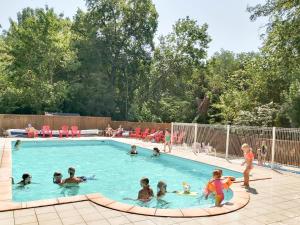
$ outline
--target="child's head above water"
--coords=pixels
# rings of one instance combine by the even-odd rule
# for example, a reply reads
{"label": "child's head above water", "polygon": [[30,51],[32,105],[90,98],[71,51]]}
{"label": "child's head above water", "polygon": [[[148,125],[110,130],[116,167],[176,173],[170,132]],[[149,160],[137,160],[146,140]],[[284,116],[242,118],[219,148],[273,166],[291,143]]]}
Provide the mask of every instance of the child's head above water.
{"label": "child's head above water", "polygon": [[157,185],[157,187],[161,192],[162,190],[166,191],[167,185],[164,181],[159,181]]}
{"label": "child's head above water", "polygon": [[154,155],[159,155],[160,154],[160,150],[156,147],[153,148]]}
{"label": "child's head above water", "polygon": [[157,197],[161,197],[165,195],[167,191],[167,184],[163,181],[159,181],[157,185]]}
{"label": "child's head above water", "polygon": [[137,154],[138,153],[136,147],[137,149],[136,145],[132,145],[131,147],[130,154]]}
{"label": "child's head above water", "polygon": [[32,183],[31,182],[31,178],[32,178],[30,174],[29,173],[25,173],[22,175],[22,179],[21,183],[25,184],[24,185]]}
{"label": "child's head above water", "polygon": [[149,179],[147,177],[143,177],[140,181],[140,185],[143,187],[145,187],[149,186]]}
{"label": "child's head above water", "polygon": [[60,183],[62,179],[62,176],[61,172],[54,172],[53,177],[53,183]]}
{"label": "child's head above water", "polygon": [[17,140],[15,143],[14,147],[16,148],[20,148],[19,147],[21,144],[21,140]]}

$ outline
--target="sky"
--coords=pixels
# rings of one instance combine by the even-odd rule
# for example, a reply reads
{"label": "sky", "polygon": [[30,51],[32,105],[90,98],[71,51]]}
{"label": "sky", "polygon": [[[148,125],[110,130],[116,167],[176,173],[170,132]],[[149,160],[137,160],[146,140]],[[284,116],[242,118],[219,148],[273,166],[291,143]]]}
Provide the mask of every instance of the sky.
{"label": "sky", "polygon": [[[259,35],[264,34],[264,26],[267,22],[266,18],[261,18],[252,23],[249,18],[250,14],[246,10],[248,5],[253,6],[259,3],[263,3],[267,0],[153,0],[159,15],[159,22],[156,37],[156,42],[159,35],[165,35],[172,31],[172,26],[179,18],[183,18],[187,16],[198,21],[201,26],[204,22],[208,24],[208,34],[213,38],[209,45],[208,54],[210,56],[221,49],[229,50],[237,53],[242,52],[257,51],[263,42]],[[86,10],[85,4],[85,0],[0,0],[0,23],[3,29],[9,29],[9,18],[16,19],[17,12],[26,7],[43,7],[47,5],[54,8],[57,13],[63,13],[67,17],[72,18],[78,8]]]}

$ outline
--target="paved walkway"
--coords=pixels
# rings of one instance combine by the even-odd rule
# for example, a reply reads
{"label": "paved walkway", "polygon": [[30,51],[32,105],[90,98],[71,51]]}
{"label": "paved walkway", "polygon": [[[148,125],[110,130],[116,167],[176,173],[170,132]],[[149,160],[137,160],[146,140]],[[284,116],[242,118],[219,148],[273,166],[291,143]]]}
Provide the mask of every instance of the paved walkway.
{"label": "paved walkway", "polygon": [[[251,198],[249,204],[244,208],[234,212],[227,214],[216,216],[197,218],[166,218],[136,215],[132,214],[124,213],[102,207],[86,201],[68,204],[28,209],[3,212],[0,213],[0,225],[62,225],[82,224],[95,225],[119,225],[123,224],[146,225],[164,225],[171,224],[194,225],[204,224],[207,225],[211,224],[242,225],[270,224],[274,225],[287,224],[300,224],[300,176],[292,173],[280,173],[264,168],[256,167],[253,171],[254,177],[259,175],[272,177],[272,179],[255,181],[251,182],[251,190],[250,188]],[[175,150],[172,154],[189,158],[199,161],[208,162],[229,168],[241,170],[241,165],[229,163],[225,160],[204,155],[196,155],[186,151]],[[141,145],[146,145],[151,148],[153,144],[144,143],[139,141],[134,144]],[[131,139],[123,139],[123,142],[133,143]]]}

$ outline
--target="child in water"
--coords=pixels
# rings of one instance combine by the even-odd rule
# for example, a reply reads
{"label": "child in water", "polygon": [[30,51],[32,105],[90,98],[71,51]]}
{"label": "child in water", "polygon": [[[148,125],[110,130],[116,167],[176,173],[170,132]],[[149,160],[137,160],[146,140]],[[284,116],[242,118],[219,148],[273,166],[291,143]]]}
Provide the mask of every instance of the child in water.
{"label": "child in water", "polygon": [[22,180],[16,184],[20,184],[18,185],[23,186],[27,185],[31,183],[31,180],[32,176],[28,173],[24,173],[22,176]]}
{"label": "child in water", "polygon": [[15,149],[18,150],[19,150],[19,148],[21,144],[21,140],[17,140],[14,146]]}
{"label": "child in water", "polygon": [[53,177],[53,183],[58,184],[62,184],[65,182],[62,180],[62,176],[61,172],[54,172]]}
{"label": "child in water", "polygon": [[223,185],[222,178],[221,180],[222,175],[220,172],[220,170],[217,170],[213,171],[213,178],[212,180],[208,182],[205,192],[205,198],[207,199],[209,195],[209,194],[213,192],[215,196],[215,206],[221,206],[222,201],[224,200]]}
{"label": "child in water", "polygon": [[131,149],[129,152],[130,155],[134,155],[138,154],[136,147],[137,149],[136,145],[133,145],[132,144]]}
{"label": "child in water", "polygon": [[150,187],[149,184],[149,179],[145,177],[140,180],[140,184],[142,188],[139,192],[138,194],[138,198],[137,198],[138,200],[146,202],[147,201],[152,200],[150,199],[154,196],[153,191]]}
{"label": "child in water", "polygon": [[159,199],[163,197],[164,197],[167,192],[167,184],[163,181],[159,181],[157,185],[158,192],[157,193],[157,199]]}
{"label": "child in water", "polygon": [[160,156],[160,150],[156,147],[154,147],[153,150],[153,155],[151,156],[155,157]]}

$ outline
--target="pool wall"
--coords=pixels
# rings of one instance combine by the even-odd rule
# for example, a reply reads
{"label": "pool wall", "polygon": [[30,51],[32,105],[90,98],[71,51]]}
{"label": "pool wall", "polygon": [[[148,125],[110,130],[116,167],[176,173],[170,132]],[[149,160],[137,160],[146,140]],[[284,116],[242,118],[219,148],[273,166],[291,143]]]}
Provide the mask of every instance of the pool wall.
{"label": "pool wall", "polygon": [[[135,214],[156,216],[169,217],[194,217],[218,215],[235,211],[245,206],[249,202],[250,196],[245,190],[239,187],[239,184],[233,184],[231,188],[233,192],[233,198],[221,207],[201,208],[170,209],[148,208],[125,204],[107,198],[99,193],[94,193],[69,197],[65,197],[43,200],[24,202],[12,202],[12,186],[11,182],[12,172],[12,159],[11,144],[11,140],[4,139],[1,143],[1,147],[0,182],[0,211],[4,211],[21,209],[53,205],[69,203],[81,201],[90,201],[96,204],[112,209]],[[75,138],[71,140],[83,140]],[[145,146],[137,146],[145,148]],[[103,140],[100,137],[99,140]],[[25,139],[27,141],[31,140]]]}

